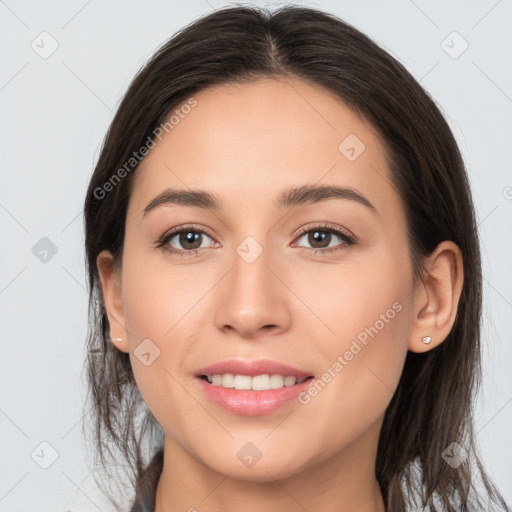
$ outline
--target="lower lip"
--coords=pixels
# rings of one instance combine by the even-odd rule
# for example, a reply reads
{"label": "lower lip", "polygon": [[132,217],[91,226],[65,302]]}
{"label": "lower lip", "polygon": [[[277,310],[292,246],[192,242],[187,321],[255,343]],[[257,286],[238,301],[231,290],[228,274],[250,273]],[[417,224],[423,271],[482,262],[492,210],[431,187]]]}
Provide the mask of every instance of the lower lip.
{"label": "lower lip", "polygon": [[295,398],[309,386],[314,378],[309,378],[302,383],[277,389],[259,391],[249,390],[237,390],[233,388],[225,388],[221,386],[215,386],[200,378],[197,378],[202,389],[209,399],[226,410],[232,413],[241,415],[254,416],[266,414],[270,413],[278,409],[294,398]]}

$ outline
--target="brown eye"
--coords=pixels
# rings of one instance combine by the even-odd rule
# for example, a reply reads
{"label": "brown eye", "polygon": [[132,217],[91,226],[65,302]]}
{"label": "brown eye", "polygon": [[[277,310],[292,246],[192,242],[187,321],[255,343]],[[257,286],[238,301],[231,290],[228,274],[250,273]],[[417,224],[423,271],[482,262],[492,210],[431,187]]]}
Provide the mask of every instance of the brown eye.
{"label": "brown eye", "polygon": [[[297,240],[305,239],[306,243],[310,244],[310,249],[316,252],[330,252],[350,246],[356,243],[354,239],[346,233],[336,228],[320,226],[303,230],[301,234]],[[336,243],[336,239],[338,239],[338,243]]]}
{"label": "brown eye", "polygon": [[186,230],[188,231],[182,231],[178,233],[171,237],[171,239],[178,237],[178,243],[185,249],[197,249],[201,247],[202,237],[203,233]]}
{"label": "brown eye", "polygon": [[163,248],[170,253],[182,256],[192,256],[196,255],[199,249],[206,248],[212,245],[207,239],[213,240],[205,231],[191,227],[179,227],[165,233],[156,244],[157,248]]}

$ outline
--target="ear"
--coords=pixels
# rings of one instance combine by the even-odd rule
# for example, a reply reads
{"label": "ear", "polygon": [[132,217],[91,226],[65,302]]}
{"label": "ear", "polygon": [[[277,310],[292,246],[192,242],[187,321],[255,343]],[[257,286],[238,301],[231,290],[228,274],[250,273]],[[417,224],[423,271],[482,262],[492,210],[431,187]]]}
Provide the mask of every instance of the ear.
{"label": "ear", "polygon": [[[123,352],[129,353],[126,326],[122,305],[121,294],[121,276],[114,264],[114,258],[110,251],[104,250],[98,256],[96,261],[101,283],[102,292],[109,323],[111,339],[116,347]],[[115,340],[115,338],[122,338],[122,341]]]}
{"label": "ear", "polygon": [[[462,256],[459,248],[453,241],[443,241],[435,249],[426,262],[426,269],[422,279],[417,285],[414,292],[414,304],[413,317],[410,327],[408,348],[413,352],[419,353],[428,351],[442,343],[449,334],[455,321],[463,283],[463,265]],[[423,338],[427,336],[431,338],[430,344],[424,343]]]}

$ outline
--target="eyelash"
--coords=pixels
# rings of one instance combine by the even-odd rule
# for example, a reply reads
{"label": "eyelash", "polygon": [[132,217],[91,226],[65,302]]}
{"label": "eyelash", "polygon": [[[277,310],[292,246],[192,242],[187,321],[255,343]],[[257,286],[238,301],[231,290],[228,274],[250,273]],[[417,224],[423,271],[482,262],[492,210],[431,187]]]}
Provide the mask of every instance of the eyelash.
{"label": "eyelash", "polygon": [[[331,233],[336,235],[342,239],[344,243],[329,249],[304,248],[316,254],[322,253],[322,254],[335,252],[345,247],[350,247],[356,243],[356,239],[347,232],[328,223],[321,224],[302,228],[297,235],[296,239],[300,239],[305,234],[314,231],[319,231]],[[183,225],[165,232],[155,244],[155,248],[161,248],[165,245],[178,234],[191,232],[196,233],[202,233],[214,239],[211,234],[203,229],[198,229],[192,225]],[[163,249],[171,254],[183,257],[194,257],[201,249],[187,250],[178,250],[167,246]]]}

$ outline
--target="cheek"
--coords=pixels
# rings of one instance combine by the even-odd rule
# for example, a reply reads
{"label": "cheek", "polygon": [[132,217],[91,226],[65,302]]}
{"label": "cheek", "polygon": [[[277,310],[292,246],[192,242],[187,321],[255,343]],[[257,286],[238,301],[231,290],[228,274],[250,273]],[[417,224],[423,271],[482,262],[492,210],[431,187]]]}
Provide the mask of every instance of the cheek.
{"label": "cheek", "polygon": [[126,326],[135,345],[145,338],[153,339],[157,344],[166,342],[194,316],[194,308],[200,299],[203,292],[202,288],[191,282],[187,271],[182,268],[176,268],[171,264],[167,263],[160,253],[150,253],[146,250],[135,248],[127,238],[122,280],[123,310],[125,316]]}
{"label": "cheek", "polygon": [[175,334],[182,324],[178,320],[183,316],[178,305],[183,296],[178,285],[170,285],[171,281],[162,275],[162,268],[157,268],[146,255],[129,244],[128,238],[123,263],[122,290],[122,301],[125,324],[128,332],[130,359],[136,382],[145,402],[159,421],[159,410],[169,409],[173,401],[169,391],[176,378],[180,360],[183,356],[183,344]]}
{"label": "cheek", "polygon": [[398,258],[391,248],[366,262],[362,258],[359,265],[334,266],[332,272],[315,278],[315,286],[304,286],[298,292],[318,315],[319,319],[312,315],[311,326],[316,322],[318,333],[323,332],[322,336],[317,335],[311,345],[312,358],[324,368],[318,379],[317,391],[310,389],[316,396],[305,396],[304,401],[309,401],[312,417],[329,416],[334,420],[332,436],[346,435],[336,431],[337,421],[342,418],[353,426],[355,433],[377,419],[383,413],[393,394],[400,378],[407,351],[408,334],[410,317],[410,283],[407,278],[408,260]]}
{"label": "cheek", "polygon": [[410,297],[411,282],[407,280],[409,263],[405,254],[399,257],[392,247],[384,247],[371,251],[361,251],[348,254],[346,259],[331,265],[321,264],[317,267],[311,264],[297,263],[286,276],[288,285],[300,300],[294,307],[295,318],[303,325],[315,330],[316,350],[320,349],[325,354],[330,354],[334,351],[349,348],[351,341],[358,337],[363,342],[374,338],[380,340],[380,347],[397,338],[390,333],[397,329],[407,314],[402,311]]}
{"label": "cheek", "polygon": [[[347,326],[341,321],[334,325],[341,333],[329,347],[323,346],[324,371],[320,374],[300,399],[303,409],[302,418],[316,418],[316,422],[322,425],[318,434],[310,442],[317,441],[317,453],[333,453],[342,446],[347,446],[362,435],[370,426],[375,424],[382,418],[399,382],[407,350],[406,338],[407,332],[406,308],[402,305],[402,310],[395,300],[388,309],[389,302],[384,298],[379,301],[365,302],[366,311],[364,320],[358,325],[350,321],[350,329],[344,330]],[[381,313],[388,320],[388,324],[380,318]],[[364,316],[360,313],[359,320]]]}

